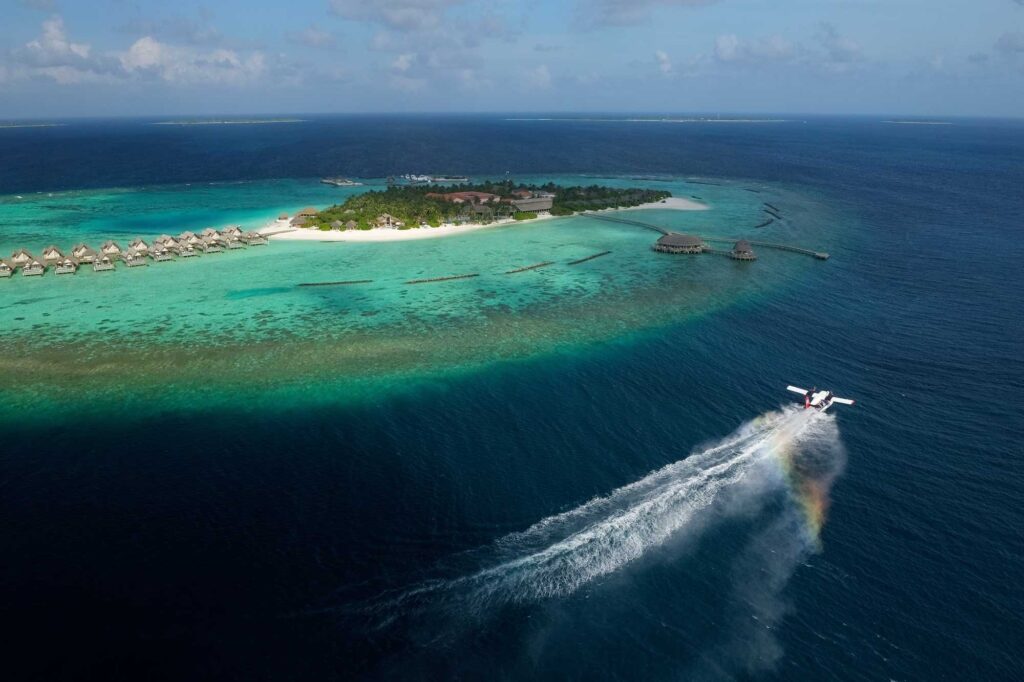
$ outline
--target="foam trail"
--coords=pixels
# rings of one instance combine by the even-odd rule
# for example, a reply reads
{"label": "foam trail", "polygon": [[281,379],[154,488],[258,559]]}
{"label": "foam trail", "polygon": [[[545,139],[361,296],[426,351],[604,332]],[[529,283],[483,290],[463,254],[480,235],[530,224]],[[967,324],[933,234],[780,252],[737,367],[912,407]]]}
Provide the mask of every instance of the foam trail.
{"label": "foam trail", "polygon": [[425,610],[435,614],[447,611],[463,620],[467,617],[483,618],[495,607],[567,596],[597,578],[616,572],[669,540],[698,532],[720,512],[733,513],[761,497],[768,488],[777,491],[792,483],[792,467],[783,465],[801,441],[834,424],[831,418],[812,411],[790,409],[765,414],[743,425],[724,440],[654,472],[640,480],[568,511],[545,519],[522,532],[506,536],[482,552],[475,571],[453,579],[428,582],[375,605],[374,610],[388,621]]}

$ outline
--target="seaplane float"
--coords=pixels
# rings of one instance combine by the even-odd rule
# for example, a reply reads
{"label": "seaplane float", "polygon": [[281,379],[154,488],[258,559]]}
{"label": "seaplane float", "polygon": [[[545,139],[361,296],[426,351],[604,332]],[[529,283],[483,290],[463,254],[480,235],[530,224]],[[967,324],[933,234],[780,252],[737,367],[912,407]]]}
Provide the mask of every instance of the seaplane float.
{"label": "seaplane float", "polygon": [[794,386],[788,385],[787,390],[804,396],[804,408],[809,409],[813,408],[821,412],[825,412],[835,403],[846,405],[852,405],[856,402],[852,399],[848,399],[835,396],[831,391],[814,388],[809,390]]}

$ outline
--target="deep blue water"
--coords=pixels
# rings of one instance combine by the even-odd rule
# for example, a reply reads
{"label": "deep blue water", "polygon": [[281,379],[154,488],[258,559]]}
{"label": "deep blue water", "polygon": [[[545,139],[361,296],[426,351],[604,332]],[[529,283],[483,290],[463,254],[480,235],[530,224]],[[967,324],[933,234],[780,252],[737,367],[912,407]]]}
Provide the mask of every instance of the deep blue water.
{"label": "deep blue water", "polygon": [[[400,679],[1020,679],[1024,674],[1024,463],[1024,277],[1024,124],[960,120],[949,126],[901,126],[863,119],[821,119],[777,125],[690,125],[505,121],[498,118],[358,118],[263,126],[162,127],[136,122],[77,122],[62,128],[0,130],[0,193],[340,173],[371,178],[399,172],[665,174],[754,179],[805,189],[831,203],[847,231],[828,265],[784,292],[659,331],[565,356],[508,364],[354,407],[252,414],[167,415],[139,421],[129,411],[83,425],[73,414],[45,430],[23,428],[0,434],[1,605],[7,626],[4,666],[8,679],[323,679],[361,677]],[[493,542],[635,481],[729,435],[742,424],[788,400],[779,389],[791,382],[831,386],[859,400],[834,418],[846,457],[817,550],[795,545],[786,495],[765,493],[744,508],[700,515],[632,561],[571,591],[539,598],[483,598],[471,577],[497,564],[508,570],[481,578],[487,586],[520,575],[506,559],[539,554],[558,537],[514,536],[510,546]],[[597,527],[626,544],[670,515],[622,529]],[[532,595],[549,575],[537,568],[509,590]]]}

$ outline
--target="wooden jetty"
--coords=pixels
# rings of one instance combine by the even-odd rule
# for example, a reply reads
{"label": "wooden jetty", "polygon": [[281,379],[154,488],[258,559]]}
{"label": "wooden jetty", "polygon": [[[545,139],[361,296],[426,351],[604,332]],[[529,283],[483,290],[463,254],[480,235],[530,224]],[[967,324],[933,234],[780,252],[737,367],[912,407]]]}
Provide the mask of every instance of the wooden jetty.
{"label": "wooden jetty", "polygon": [[410,280],[405,282],[405,284],[418,284],[438,282],[457,280],[479,277],[479,273],[469,273],[471,274],[466,274],[440,277]]}
{"label": "wooden jetty", "polygon": [[[789,245],[767,242],[748,240],[750,245],[808,255],[820,260],[826,260],[830,258],[830,254],[823,252],[817,252],[812,250]],[[737,242],[741,240],[735,238],[719,238],[703,237],[704,241],[711,242]]]}
{"label": "wooden jetty", "polygon": [[579,259],[571,261],[566,264],[570,265],[576,265],[584,263],[609,254],[612,252],[610,250],[601,252]]}
{"label": "wooden jetty", "polygon": [[541,268],[554,264],[554,261],[545,261],[538,263],[522,267],[507,271],[503,274],[514,274],[524,272]]}

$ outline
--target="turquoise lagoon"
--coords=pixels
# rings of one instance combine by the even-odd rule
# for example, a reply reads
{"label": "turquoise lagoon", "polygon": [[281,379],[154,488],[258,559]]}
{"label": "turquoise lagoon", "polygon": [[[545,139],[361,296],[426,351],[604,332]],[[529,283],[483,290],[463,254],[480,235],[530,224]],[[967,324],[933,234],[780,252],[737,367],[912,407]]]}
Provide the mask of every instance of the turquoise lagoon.
{"label": "turquoise lagoon", "polygon": [[[803,256],[760,249],[757,263],[738,263],[718,256],[670,256],[650,250],[659,234],[639,227],[579,216],[483,229],[459,236],[383,243],[273,242],[267,246],[111,272],[0,280],[0,309],[6,330],[0,343],[0,366],[18,384],[0,407],[0,419],[44,418],[53,409],[83,411],[126,405],[143,412],[175,407],[301,405],[309,402],[359,400],[415,382],[429,382],[495,362],[520,360],[552,353],[580,353],[709,313],[719,307],[763,296],[827,265]],[[306,205],[324,206],[384,182],[370,180],[364,188],[333,188],[308,179],[66,192],[0,198],[0,254],[23,246],[37,252],[52,242],[65,249],[77,242],[98,243],[234,224],[255,228]],[[667,188],[677,196],[701,199],[708,211],[634,210],[617,215],[703,236],[742,236],[835,250],[836,240],[825,229],[832,221],[824,204],[810,196],[774,186],[664,179],[545,177],[528,181]],[[782,209],[783,220],[759,230],[765,201]],[[472,279],[412,285],[407,280],[477,273]],[[300,288],[301,283],[373,280],[364,284]],[[512,275],[506,270],[550,260],[551,266]],[[603,251],[611,254],[576,266],[568,262]]]}

